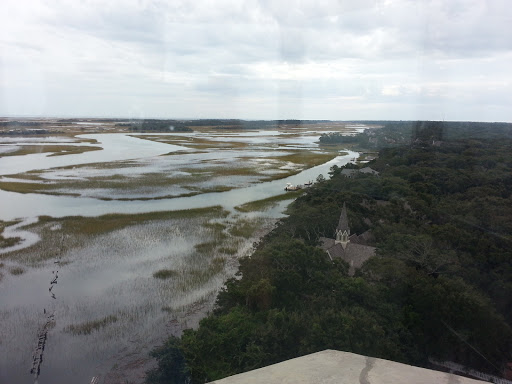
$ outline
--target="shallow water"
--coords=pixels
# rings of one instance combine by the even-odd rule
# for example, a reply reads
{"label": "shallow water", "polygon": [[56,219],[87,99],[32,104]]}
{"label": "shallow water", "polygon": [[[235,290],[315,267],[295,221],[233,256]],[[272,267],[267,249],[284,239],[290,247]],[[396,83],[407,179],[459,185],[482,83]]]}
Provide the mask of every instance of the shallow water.
{"label": "shallow water", "polygon": [[[206,161],[210,164],[215,161],[229,158],[236,162],[236,158],[249,156],[254,160],[263,159],[267,156],[277,156],[285,153],[270,149],[287,144],[300,145],[310,149],[316,149],[319,135],[308,131],[305,136],[296,136],[289,138],[290,134],[278,131],[251,131],[247,132],[228,133],[233,137],[226,138],[224,132],[209,134],[195,132],[167,135],[178,136],[206,136],[210,139],[216,138],[220,140],[240,140],[254,144],[254,139],[261,139],[260,143],[246,150],[226,150],[195,153],[193,149],[136,138],[123,134],[106,134],[84,135],[79,137],[96,139],[105,150],[72,155],[49,157],[45,154],[38,154],[0,158],[0,174],[12,174],[32,170],[92,163],[105,163],[114,167],[105,169],[92,167],[50,170],[42,175],[49,180],[56,178],[76,178],[113,175],[135,176],[141,173],[159,172],[167,174],[180,165],[187,164],[199,164]],[[348,150],[348,155],[340,156],[329,162],[303,171],[296,175],[279,180],[262,183],[226,192],[208,193],[195,196],[148,201],[102,201],[93,197],[100,197],[97,191],[91,191],[83,197],[56,196],[39,194],[21,194],[0,190],[0,199],[2,206],[0,213],[0,220],[9,220],[44,215],[59,217],[72,215],[95,216],[110,213],[136,213],[205,207],[213,205],[222,205],[228,209],[240,204],[281,194],[286,183],[301,184],[314,179],[321,173],[326,177],[330,167],[335,164],[339,166],[345,164],[359,155]],[[128,167],[121,162],[117,168],[114,161],[133,160]],[[178,150],[179,156],[158,156]],[[137,197],[139,196],[118,192],[118,197]],[[162,196],[162,192],[154,191],[150,197]]]}
{"label": "shallow water", "polygon": [[[227,241],[238,249],[238,254],[227,258],[222,271],[197,281],[197,276],[208,269],[212,259],[220,254],[216,251],[203,257],[194,250],[194,245],[211,239],[212,232],[201,226],[201,219],[181,219],[137,224],[94,237],[92,241],[72,247],[36,268],[26,266],[23,275],[13,276],[2,269],[0,319],[0,383],[34,383],[29,371],[38,334],[50,315],[54,316],[49,330],[38,384],[90,383],[93,376],[100,376],[100,383],[123,382],[119,380],[108,381],[109,374],[139,374],[146,369],[149,351],[177,329],[170,327],[170,320],[175,319],[181,326],[193,326],[212,304],[216,293],[226,279],[236,273],[236,257],[250,252],[252,243],[259,237],[247,239],[228,236]],[[268,224],[280,216],[290,201],[279,202],[265,212],[238,213],[232,208],[241,204],[282,194],[286,183],[301,184],[314,179],[321,173],[325,176],[333,164],[342,165],[357,157],[357,153],[350,152],[329,162],[284,179],[261,183],[229,191],[169,199],[142,201],[103,201],[94,198],[28,194],[0,191],[0,219],[34,218],[43,214],[57,218],[68,216],[97,216],[109,213],[137,213],[188,209],[220,205],[232,212],[230,216],[214,220],[229,225],[239,219],[264,218]],[[86,136],[99,140],[104,150],[75,155],[53,157],[37,156],[42,164],[32,165],[33,155],[21,156],[12,164],[0,158],[0,173],[17,173],[11,170],[47,169],[56,166],[77,165],[92,162],[134,159],[134,163],[162,172],[171,171],[156,156],[176,150],[188,150],[175,161],[192,161],[200,156],[208,157],[209,162],[222,157],[221,153],[192,153],[187,148],[116,134]],[[276,153],[268,151],[269,146],[300,145],[313,149],[318,135],[292,138],[277,132],[264,131],[231,135],[236,139],[261,139],[252,151],[229,151],[232,156],[250,155],[262,161]],[[72,335],[67,327],[107,317],[116,315],[117,321],[87,335]],[[166,280],[155,279],[152,273],[163,268],[176,270],[180,272],[175,278]],[[69,177],[83,177],[72,169],[52,171],[49,175]],[[106,172],[110,170],[85,167],[85,173]],[[114,167],[114,171],[138,173],[140,166],[127,170]],[[58,234],[60,225],[57,219],[50,227]],[[16,235],[17,228],[11,228],[10,235]],[[133,361],[140,363],[138,370],[133,367]],[[58,276],[58,283],[50,284]],[[38,249],[38,243],[29,249]],[[63,237],[62,241],[74,241]],[[219,138],[227,133],[218,133]]]}
{"label": "shallow water", "polygon": [[220,205],[228,209],[241,204],[282,194],[287,183],[302,184],[311,180],[315,180],[318,175],[323,174],[326,178],[330,167],[334,165],[342,166],[359,155],[349,150],[347,155],[340,156],[324,164],[303,171],[296,175],[282,179],[258,184],[225,192],[209,193],[189,197],[144,201],[103,201],[92,198],[45,195],[39,194],[22,194],[0,190],[0,199],[3,205],[0,215],[0,219],[6,221],[21,218],[45,215],[56,217],[62,217],[75,215],[86,216],[97,216],[109,213],[137,213],[188,209]]}
{"label": "shallow water", "polygon": [[[152,277],[152,273],[163,267],[178,269],[191,257],[197,236],[190,221],[169,221],[156,224],[135,226],[98,237],[93,244],[73,250],[61,258],[72,262],[61,267],[51,260],[41,268],[27,270],[24,275],[17,277],[7,277],[2,283],[2,305],[0,312],[2,327],[0,334],[3,346],[0,356],[0,382],[30,383],[31,379],[28,373],[33,350],[36,345],[38,328],[44,323],[47,313],[55,314],[55,324],[49,333],[39,383],[89,383],[91,378],[98,373],[97,365],[137,340],[143,350],[149,341],[167,334],[165,327],[168,315],[162,311],[162,306],[179,307],[200,299],[217,285],[213,282],[196,288],[190,287],[186,296],[181,296],[173,287],[173,281],[161,281]],[[74,335],[65,329],[72,324],[78,324],[99,319],[111,315],[119,317],[115,323],[88,335]],[[58,282],[50,292],[50,283],[58,272]]]}
{"label": "shallow water", "polygon": [[18,244],[8,247],[4,248],[0,248],[0,254],[16,251],[25,248],[29,247],[37,243],[41,238],[35,233],[19,229],[20,228],[37,222],[39,220],[33,217],[31,218],[27,218],[19,223],[5,228],[2,234],[4,238],[14,238],[18,237],[22,240]]}
{"label": "shallow water", "polygon": [[45,169],[75,165],[102,162],[108,162],[156,156],[171,152],[187,150],[186,148],[174,145],[154,142],[139,139],[123,134],[97,134],[83,135],[77,136],[88,139],[94,139],[99,142],[93,146],[101,146],[103,150],[72,154],[61,156],[49,156],[45,153],[6,157],[0,158],[0,175],[4,175],[20,173],[38,169]]}

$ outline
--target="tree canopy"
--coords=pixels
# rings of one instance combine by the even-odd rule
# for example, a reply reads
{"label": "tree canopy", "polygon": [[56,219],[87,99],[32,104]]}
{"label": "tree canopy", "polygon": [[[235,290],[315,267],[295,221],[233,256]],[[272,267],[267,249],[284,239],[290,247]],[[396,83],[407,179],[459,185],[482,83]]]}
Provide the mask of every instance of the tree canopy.
{"label": "tree canopy", "polygon": [[[378,158],[368,165],[380,172],[379,177],[360,173],[349,179],[340,174],[341,168],[331,169],[331,178],[310,188],[288,208],[289,216],[261,241],[253,255],[240,261],[240,278],[230,279],[218,296],[216,311],[201,321],[199,329],[186,331],[180,339],[173,338],[154,352],[160,366],[148,376],[148,383],[179,382],[185,378],[194,383],[209,381],[310,353],[330,348],[427,367],[429,357],[457,362],[476,369],[496,374],[511,357],[512,333],[512,171],[512,139],[495,137],[453,139],[444,132],[442,146],[423,144],[381,149]],[[372,229],[378,256],[367,261],[354,277],[347,276],[348,265],[341,261],[332,262],[318,246],[320,236],[332,237],[344,201],[347,206],[352,233]]]}

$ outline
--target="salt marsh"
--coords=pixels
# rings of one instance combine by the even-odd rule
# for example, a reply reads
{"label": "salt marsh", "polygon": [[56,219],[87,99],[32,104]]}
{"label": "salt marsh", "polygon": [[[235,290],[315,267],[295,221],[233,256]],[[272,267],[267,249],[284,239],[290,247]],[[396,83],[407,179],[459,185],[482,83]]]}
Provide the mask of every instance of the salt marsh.
{"label": "salt marsh", "polygon": [[[285,183],[301,184],[326,173],[333,164],[341,165],[358,157],[356,152],[321,149],[317,143],[319,132],[309,129],[300,131],[206,132],[137,135],[117,134],[94,134],[63,138],[61,145],[84,144],[82,140],[94,140],[101,150],[50,157],[51,152],[0,157],[0,194],[3,235],[15,243],[0,249],[0,287],[2,291],[2,305],[0,309],[0,382],[34,383],[34,376],[29,373],[39,333],[44,326],[47,337],[38,383],[90,383],[92,377],[98,377],[101,383],[116,383],[128,379],[140,383],[144,373],[152,364],[148,352],[171,334],[179,334],[183,328],[194,326],[213,305],[216,294],[226,279],[236,274],[238,257],[251,254],[253,243],[270,229],[296,194],[283,195]],[[21,139],[4,141],[5,147],[26,145]],[[49,139],[41,138],[40,145]]]}

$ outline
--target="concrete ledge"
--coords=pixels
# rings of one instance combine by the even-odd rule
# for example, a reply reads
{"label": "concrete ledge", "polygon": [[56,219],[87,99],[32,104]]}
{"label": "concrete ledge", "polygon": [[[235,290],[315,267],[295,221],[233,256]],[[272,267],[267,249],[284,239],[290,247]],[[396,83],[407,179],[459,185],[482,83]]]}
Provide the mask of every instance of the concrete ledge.
{"label": "concrete ledge", "polygon": [[481,384],[486,382],[467,378],[452,374],[412,366],[382,359],[368,357],[351,353],[332,350],[326,350],[320,352],[293,359],[276,364],[212,382],[212,384],[352,384],[356,383],[363,384]]}

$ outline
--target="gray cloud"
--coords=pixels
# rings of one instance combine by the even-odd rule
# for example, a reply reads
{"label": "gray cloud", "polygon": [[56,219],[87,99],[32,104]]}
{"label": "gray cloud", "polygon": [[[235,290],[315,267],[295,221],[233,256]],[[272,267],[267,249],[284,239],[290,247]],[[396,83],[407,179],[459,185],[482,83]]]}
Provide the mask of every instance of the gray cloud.
{"label": "gray cloud", "polygon": [[436,118],[475,120],[512,120],[510,108],[512,76],[509,66],[512,58],[512,15],[505,0],[483,2],[479,0],[428,1],[390,0],[345,1],[340,0],[298,1],[247,0],[243,1],[145,1],[127,0],[75,2],[61,0],[35,1],[4,0],[0,5],[0,46],[2,50],[0,65],[0,115],[38,114],[49,115],[120,116],[127,114],[161,117],[319,118],[331,119]]}

